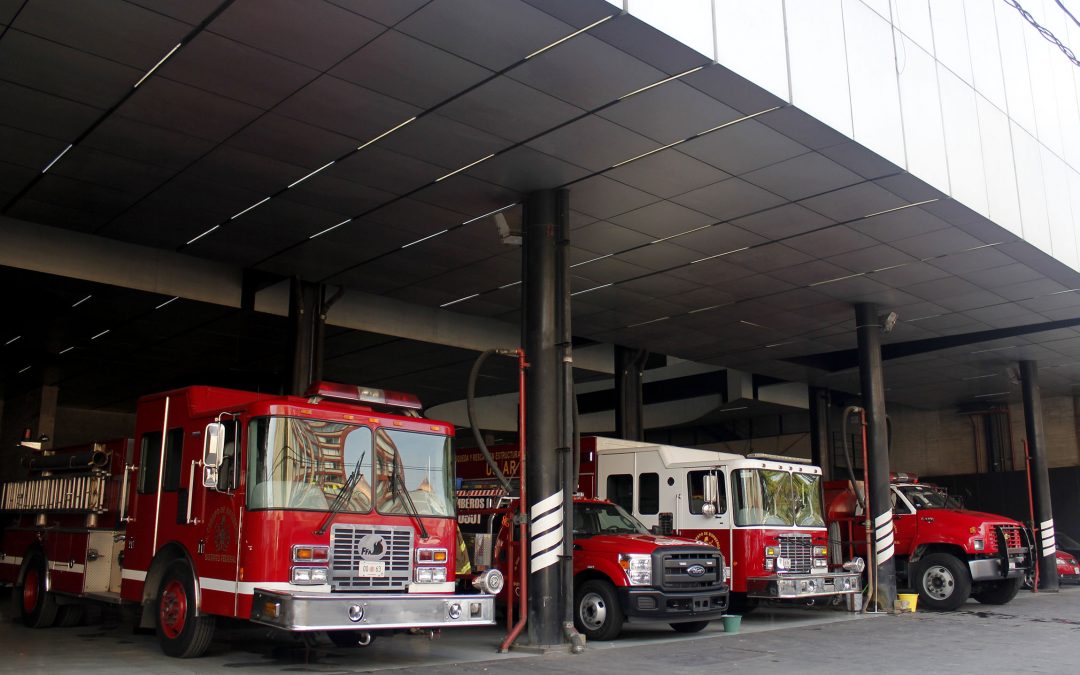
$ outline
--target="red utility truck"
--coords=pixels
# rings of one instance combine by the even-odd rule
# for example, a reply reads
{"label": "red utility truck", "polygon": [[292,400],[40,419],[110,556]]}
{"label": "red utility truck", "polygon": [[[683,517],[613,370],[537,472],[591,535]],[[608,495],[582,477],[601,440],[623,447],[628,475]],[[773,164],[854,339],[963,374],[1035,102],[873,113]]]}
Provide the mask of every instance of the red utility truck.
{"label": "red utility truck", "polygon": [[[573,508],[574,546],[573,562],[575,627],[589,639],[608,640],[618,637],[625,621],[667,623],[678,632],[691,633],[703,630],[711,620],[721,617],[728,604],[728,589],[724,579],[724,558],[718,549],[689,540],[651,534],[641,523],[611,502],[575,497]],[[504,576],[516,580],[502,588],[503,602],[507,593],[521,594],[516,581],[522,556],[516,547],[510,563],[510,548],[518,545],[518,527],[512,523],[517,501],[506,498],[501,488],[480,487],[458,490],[458,505],[464,536],[471,549],[475,574],[482,575],[493,569],[501,570]]]}
{"label": "red utility truck", "polygon": [[156,628],[161,647],[170,656],[196,657],[209,646],[217,617],[241,618],[287,631],[326,631],[337,645],[365,645],[380,631],[494,624],[494,597],[488,594],[455,594],[456,523],[453,496],[452,425],[419,418],[419,401],[408,394],[317,382],[306,397],[276,396],[199,385],[143,398],[137,404],[135,439],[32,454],[29,479],[3,485],[0,511],[12,520],[0,541],[0,581],[14,585],[15,608],[26,624],[37,628],[74,620],[80,600],[141,604],[141,627]]}
{"label": "red utility truck", "polygon": [[[687,538],[719,549],[729,566],[724,576],[728,580],[733,611],[746,612],[760,600],[820,600],[860,592],[861,560],[853,560],[844,566],[830,563],[819,468],[793,458],[735,454],[597,437],[582,438],[579,488],[585,497],[606,499],[620,506],[655,533]],[[490,478],[492,474],[478,451],[458,451],[458,472],[465,478]],[[514,471],[517,450],[512,446],[493,448],[494,457],[505,473]]]}
{"label": "red utility truck", "polygon": [[[912,474],[893,474],[889,494],[892,501],[897,581],[913,588],[919,594],[919,606],[941,611],[956,610],[971,597],[985,604],[1006,604],[1014,598],[1026,573],[1032,569],[1033,559],[1031,543],[1022,524],[1004,516],[968,510],[939,487],[920,483]],[[830,481],[826,486],[829,522],[838,524],[843,543],[856,553],[865,554],[867,547],[863,514],[850,481]],[[862,490],[861,481],[856,486]]]}

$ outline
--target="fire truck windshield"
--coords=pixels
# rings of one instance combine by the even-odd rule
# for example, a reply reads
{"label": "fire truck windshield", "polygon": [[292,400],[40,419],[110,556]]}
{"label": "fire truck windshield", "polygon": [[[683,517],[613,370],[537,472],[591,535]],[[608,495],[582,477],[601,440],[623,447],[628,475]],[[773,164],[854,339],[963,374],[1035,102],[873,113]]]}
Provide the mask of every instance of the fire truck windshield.
{"label": "fire truck windshield", "polygon": [[351,491],[336,510],[345,513],[367,513],[374,507],[381,513],[426,516],[453,516],[451,484],[452,462],[449,437],[399,430],[380,429],[374,433],[368,427],[330,421],[279,417],[261,417],[251,421],[249,429],[247,502],[250,509],[289,509],[327,511],[348,486],[350,475],[356,470]]}
{"label": "fire truck windshield", "polygon": [[760,526],[764,525],[783,526],[824,527],[822,490],[820,476],[769,469],[740,469],[732,473],[734,500],[734,518],[736,526]]}

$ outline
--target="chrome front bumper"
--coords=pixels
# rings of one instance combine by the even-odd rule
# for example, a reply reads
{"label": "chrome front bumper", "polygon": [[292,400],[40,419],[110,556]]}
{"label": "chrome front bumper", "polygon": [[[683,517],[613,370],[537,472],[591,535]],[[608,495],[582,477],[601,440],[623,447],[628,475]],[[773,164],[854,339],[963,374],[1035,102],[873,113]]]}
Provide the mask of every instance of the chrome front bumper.
{"label": "chrome front bumper", "polygon": [[291,631],[340,630],[367,630],[494,625],[494,596],[490,595],[313,593],[272,591],[255,588],[251,616],[253,622]]}
{"label": "chrome front bumper", "polygon": [[999,557],[992,558],[974,559],[968,561],[969,569],[973,581],[999,581],[1006,578],[1010,579],[1022,576],[1029,567],[1024,558],[1017,560],[1012,558],[1009,563],[1009,568],[1006,574],[1002,575],[1002,562]]}
{"label": "chrome front bumper", "polygon": [[861,574],[853,572],[842,572],[838,573],[794,575],[775,575],[763,577],[751,577],[747,579],[747,595],[754,598],[775,599],[793,599],[857,593],[861,591]]}

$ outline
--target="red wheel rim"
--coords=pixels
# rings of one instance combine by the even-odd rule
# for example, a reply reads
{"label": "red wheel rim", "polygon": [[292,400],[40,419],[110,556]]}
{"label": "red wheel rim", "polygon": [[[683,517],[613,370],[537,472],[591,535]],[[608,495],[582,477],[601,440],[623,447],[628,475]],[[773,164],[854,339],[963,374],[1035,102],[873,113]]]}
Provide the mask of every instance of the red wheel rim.
{"label": "red wheel rim", "polygon": [[39,573],[36,568],[32,568],[27,571],[24,581],[22,593],[22,600],[23,610],[25,614],[32,614],[37,606],[38,602],[40,579]]}
{"label": "red wheel rim", "polygon": [[187,600],[185,586],[179,580],[171,580],[167,584],[161,595],[159,611],[159,625],[166,637],[173,639],[177,638],[183,631],[186,620],[187,608]]}

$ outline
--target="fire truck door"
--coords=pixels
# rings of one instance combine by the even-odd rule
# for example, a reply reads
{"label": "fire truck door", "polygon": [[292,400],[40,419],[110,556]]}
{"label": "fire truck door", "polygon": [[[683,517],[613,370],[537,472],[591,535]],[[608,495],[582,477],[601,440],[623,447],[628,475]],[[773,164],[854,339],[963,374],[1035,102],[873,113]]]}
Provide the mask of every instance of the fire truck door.
{"label": "fire truck door", "polygon": [[241,533],[241,486],[242,456],[240,438],[240,425],[233,420],[225,423],[225,441],[221,464],[218,470],[216,486],[204,486],[200,479],[192,486],[193,504],[193,519],[198,515],[198,521],[191,526],[198,535],[196,556],[203,593],[203,603],[207,610],[217,614],[230,615],[236,611],[240,563],[238,558]]}
{"label": "fire truck door", "polygon": [[893,516],[895,546],[897,551],[910,551],[917,532],[918,518],[915,509],[899,491],[890,488],[890,494],[893,505]]}

